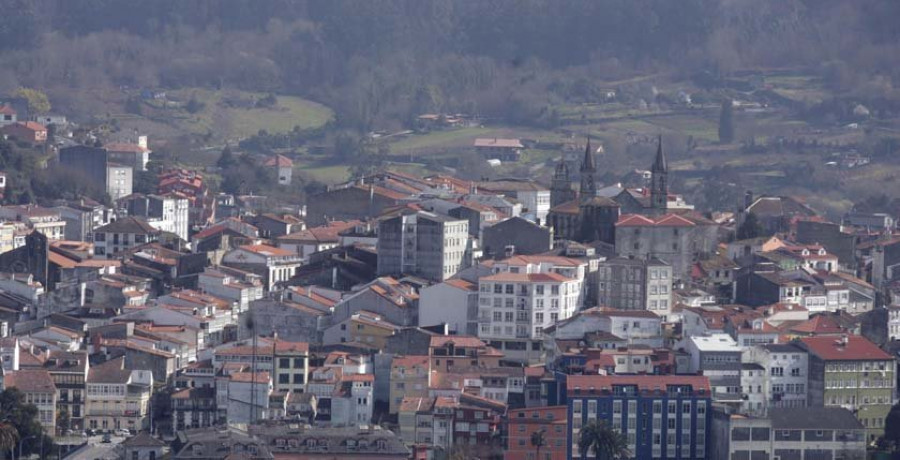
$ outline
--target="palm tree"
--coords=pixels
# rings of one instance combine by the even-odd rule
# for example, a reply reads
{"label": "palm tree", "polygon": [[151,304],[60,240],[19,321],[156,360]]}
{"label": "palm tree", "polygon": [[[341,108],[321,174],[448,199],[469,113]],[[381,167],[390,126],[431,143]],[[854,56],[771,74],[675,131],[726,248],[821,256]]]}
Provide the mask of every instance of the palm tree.
{"label": "palm tree", "polygon": [[19,434],[16,428],[11,423],[3,422],[0,425],[0,452],[12,451],[15,447],[19,437]]}
{"label": "palm tree", "polygon": [[530,440],[531,445],[536,448],[536,460],[540,460],[540,454],[542,447],[546,445],[545,434],[545,430],[541,429],[532,433]]}
{"label": "palm tree", "polygon": [[579,451],[582,459],[586,459],[588,454],[592,449],[597,460],[620,460],[630,458],[631,454],[627,447],[627,441],[623,435],[618,431],[611,428],[604,422],[598,422],[592,420],[581,428],[578,444]]}

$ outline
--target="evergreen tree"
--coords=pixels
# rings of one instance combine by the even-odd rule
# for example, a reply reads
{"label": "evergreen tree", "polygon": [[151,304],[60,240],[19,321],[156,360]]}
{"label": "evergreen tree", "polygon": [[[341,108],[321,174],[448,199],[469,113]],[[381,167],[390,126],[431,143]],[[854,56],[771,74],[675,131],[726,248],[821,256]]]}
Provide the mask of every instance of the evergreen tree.
{"label": "evergreen tree", "polygon": [[739,240],[755,238],[763,235],[764,231],[760,222],[753,212],[748,213],[743,222],[738,229],[736,237]]}
{"label": "evergreen tree", "polygon": [[884,440],[889,443],[895,452],[900,451],[900,403],[892,407],[885,420],[884,430],[885,428]]}
{"label": "evergreen tree", "polygon": [[217,166],[223,169],[229,168],[235,165],[237,161],[229,145],[226,145],[221,152],[219,159],[217,161]]}
{"label": "evergreen tree", "polygon": [[733,113],[733,104],[731,99],[725,99],[722,103],[720,112],[718,132],[719,141],[722,143],[732,143],[735,135]]}

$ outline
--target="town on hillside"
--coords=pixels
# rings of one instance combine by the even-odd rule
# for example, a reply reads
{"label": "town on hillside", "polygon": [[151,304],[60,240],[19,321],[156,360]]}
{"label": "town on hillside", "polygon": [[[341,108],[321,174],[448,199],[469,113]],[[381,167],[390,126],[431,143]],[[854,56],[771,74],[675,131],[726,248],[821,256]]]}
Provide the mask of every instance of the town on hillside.
{"label": "town on hillside", "polygon": [[900,460],[900,125],[900,4],[893,0],[649,0],[638,2],[457,1],[157,0],[0,0],[0,460]]}

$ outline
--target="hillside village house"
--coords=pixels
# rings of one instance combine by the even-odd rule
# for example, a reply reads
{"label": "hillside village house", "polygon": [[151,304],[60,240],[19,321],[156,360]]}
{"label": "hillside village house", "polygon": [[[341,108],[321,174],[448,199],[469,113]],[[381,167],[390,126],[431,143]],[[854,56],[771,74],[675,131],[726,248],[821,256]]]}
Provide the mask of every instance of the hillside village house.
{"label": "hillside village house", "polygon": [[30,121],[18,122],[0,127],[0,135],[6,136],[24,142],[31,144],[41,144],[47,141],[47,128],[39,123]]}
{"label": "hillside village house", "polygon": [[268,168],[275,170],[277,177],[278,185],[291,185],[293,162],[291,159],[279,154],[274,156],[267,159],[264,165]]}
{"label": "hillside village house", "polygon": [[485,138],[477,138],[474,142],[474,147],[477,153],[487,159],[496,159],[502,161],[519,161],[524,146],[519,139]]}

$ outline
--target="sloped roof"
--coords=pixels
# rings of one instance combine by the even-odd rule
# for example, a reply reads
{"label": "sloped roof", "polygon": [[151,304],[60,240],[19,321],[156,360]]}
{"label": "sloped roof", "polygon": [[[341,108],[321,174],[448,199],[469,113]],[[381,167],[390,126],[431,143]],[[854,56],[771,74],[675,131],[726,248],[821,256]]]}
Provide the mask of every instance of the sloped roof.
{"label": "sloped roof", "polygon": [[490,138],[477,138],[474,142],[474,147],[489,147],[512,148],[525,148],[519,139]]}
{"label": "sloped roof", "polygon": [[846,335],[846,344],[842,344],[842,338],[831,336],[802,338],[800,341],[810,352],[825,360],[892,360],[891,356],[876,345],[863,337],[852,335]]}
{"label": "sloped roof", "polygon": [[284,249],[266,245],[259,244],[261,245],[248,245],[240,246],[240,249],[257,254],[268,256],[272,256],[277,257],[294,255],[294,253],[290,251]]}
{"label": "sloped roof", "polygon": [[615,225],[618,226],[640,226],[685,227],[691,227],[696,226],[694,222],[680,215],[669,213],[655,218],[638,214],[625,214],[621,215]]}
{"label": "sloped roof", "polygon": [[126,217],[110,223],[94,230],[97,233],[109,233],[132,234],[155,234],[160,232],[150,225],[144,220],[134,217]]}
{"label": "sloped roof", "polygon": [[122,356],[93,366],[89,369],[87,383],[103,383],[122,384],[127,383],[130,378],[131,371],[125,368],[124,362],[126,357]]}
{"label": "sloped roof", "polygon": [[267,159],[264,166],[270,167],[289,168],[293,166],[293,162],[291,159],[277,153],[276,155]]}
{"label": "sloped roof", "polygon": [[4,387],[14,387],[24,392],[39,392],[48,393],[57,391],[52,377],[47,370],[39,369],[21,369],[10,373],[4,377]]}

